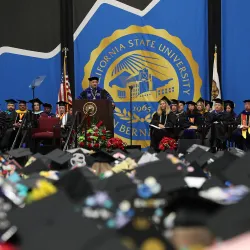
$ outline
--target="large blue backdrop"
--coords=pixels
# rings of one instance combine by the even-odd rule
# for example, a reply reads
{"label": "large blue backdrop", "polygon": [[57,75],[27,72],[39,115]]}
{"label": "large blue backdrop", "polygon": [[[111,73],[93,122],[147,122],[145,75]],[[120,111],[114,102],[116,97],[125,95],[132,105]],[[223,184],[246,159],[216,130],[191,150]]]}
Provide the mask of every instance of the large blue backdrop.
{"label": "large blue backdrop", "polygon": [[[113,0],[108,1],[98,0],[91,9],[75,32],[75,70],[76,96],[89,85],[87,79],[91,74],[101,77],[100,85],[109,91],[118,106],[115,112],[115,134],[125,140],[129,139],[129,119],[131,115],[129,111],[129,95],[128,90],[130,85],[134,85],[133,94],[133,132],[134,142],[146,147],[149,143],[149,122],[157,106],[157,101],[165,95],[169,98],[188,100],[197,100],[201,95],[207,99],[209,95],[207,50],[207,0],[152,0],[148,7],[142,11]],[[0,95],[1,104],[4,105],[3,100],[7,98],[31,99],[32,94],[28,87],[34,78],[40,75],[47,75],[46,79],[42,86],[37,89],[36,95],[42,100],[54,104],[57,100],[57,96],[60,83],[60,51],[59,47],[50,52],[43,52],[27,50],[19,50],[9,47],[1,47],[0,52],[0,76],[2,88]],[[37,43],[45,44],[50,37],[43,37],[42,41],[38,38]],[[74,15],[80,14],[79,9]]]}
{"label": "large blue backdrop", "polygon": [[250,5],[250,0],[223,0],[222,3],[222,92],[223,98],[228,99],[234,100],[236,103],[236,112],[240,113],[239,112],[243,110],[243,104],[241,100],[250,99],[250,85],[249,80],[247,76],[249,72],[250,48],[250,34],[249,29],[250,17],[249,13]]}

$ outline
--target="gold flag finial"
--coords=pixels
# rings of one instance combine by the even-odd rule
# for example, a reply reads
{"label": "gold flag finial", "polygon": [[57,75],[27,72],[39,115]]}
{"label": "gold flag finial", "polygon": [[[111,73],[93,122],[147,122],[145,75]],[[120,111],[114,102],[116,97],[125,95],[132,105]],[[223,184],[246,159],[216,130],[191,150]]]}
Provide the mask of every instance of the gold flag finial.
{"label": "gold flag finial", "polygon": [[217,45],[215,45],[215,53],[217,53]]}

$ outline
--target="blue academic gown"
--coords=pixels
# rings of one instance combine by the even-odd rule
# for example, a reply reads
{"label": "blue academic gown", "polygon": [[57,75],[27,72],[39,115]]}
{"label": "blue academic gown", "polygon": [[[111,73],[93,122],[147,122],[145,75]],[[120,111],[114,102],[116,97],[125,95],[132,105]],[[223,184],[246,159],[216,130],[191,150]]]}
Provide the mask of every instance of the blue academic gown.
{"label": "blue academic gown", "polygon": [[96,100],[105,99],[109,100],[113,103],[114,103],[113,99],[109,93],[104,89],[103,89],[98,86],[96,89],[89,87],[82,92],[78,97],[78,99],[89,100]]}

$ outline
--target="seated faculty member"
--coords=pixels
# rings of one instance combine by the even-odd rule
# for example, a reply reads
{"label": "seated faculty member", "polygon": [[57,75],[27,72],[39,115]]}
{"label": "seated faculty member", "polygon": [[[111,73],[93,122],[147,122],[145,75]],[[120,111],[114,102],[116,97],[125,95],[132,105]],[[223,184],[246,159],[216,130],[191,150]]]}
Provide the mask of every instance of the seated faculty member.
{"label": "seated faculty member", "polygon": [[173,138],[174,136],[173,129],[176,124],[177,117],[176,116],[172,111],[171,113],[170,106],[168,106],[172,103],[170,101],[167,97],[163,97],[159,102],[159,105],[157,110],[154,114],[152,120],[150,124],[155,126],[159,128],[159,129],[152,127],[150,129],[151,142],[151,146],[154,150],[159,151],[159,144],[163,137],[169,137]]}
{"label": "seated faculty member", "polygon": [[104,89],[98,86],[99,80],[99,78],[97,77],[91,77],[87,80],[89,80],[89,87],[82,92],[78,98],[78,99],[89,100],[93,100],[106,99],[111,101],[113,107],[115,107],[115,105],[113,99],[109,93]]}

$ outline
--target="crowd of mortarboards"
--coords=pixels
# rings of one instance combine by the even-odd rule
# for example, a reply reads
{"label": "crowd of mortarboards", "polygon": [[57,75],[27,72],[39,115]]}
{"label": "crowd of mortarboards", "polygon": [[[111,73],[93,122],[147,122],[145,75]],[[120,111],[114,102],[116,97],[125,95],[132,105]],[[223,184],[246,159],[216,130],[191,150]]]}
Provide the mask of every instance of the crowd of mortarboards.
{"label": "crowd of mortarboards", "polygon": [[250,159],[250,154],[240,150],[222,151],[212,154],[206,146],[194,145],[187,150],[173,154],[165,152],[156,153],[150,150],[144,153],[137,149],[117,150],[108,153],[103,151],[94,152],[83,149],[75,149],[64,151],[57,149],[45,155],[31,153],[29,149],[21,148],[10,151],[8,155],[0,158],[1,173],[0,182],[1,195],[0,218],[0,249],[22,249],[26,250],[35,249],[56,249],[127,250],[189,250],[249,249],[249,234],[250,224],[248,219],[250,206],[250,197],[249,190],[250,184],[248,163]]}
{"label": "crowd of mortarboards", "polygon": [[151,137],[151,147],[158,151],[160,142],[163,137],[169,137],[177,140],[182,139],[198,139],[206,146],[210,147],[213,152],[226,149],[230,146],[237,146],[238,148],[246,150],[250,148],[250,100],[245,100],[242,105],[243,110],[238,116],[234,111],[235,105],[233,101],[227,100],[216,99],[212,102],[200,98],[197,102],[191,101],[186,102],[174,99],[170,100],[166,97],[164,97],[159,101],[159,105],[157,110],[154,114],[150,125],[151,129],[150,133]]}
{"label": "crowd of mortarboards", "polygon": [[[36,98],[28,101],[22,100],[7,99],[6,102],[7,106],[5,111],[0,112],[0,151],[7,151],[11,146],[17,134],[20,127],[24,125],[24,129],[31,128],[37,128],[38,124],[38,119],[41,117],[50,117],[48,118],[58,117],[60,120],[60,124],[62,128],[62,137],[66,137],[68,127],[71,125],[73,116],[72,113],[72,108],[66,102],[62,101],[56,103],[58,106],[58,113],[57,115],[52,112],[52,105],[48,103],[43,102],[38,98]],[[20,135],[19,139],[22,137]],[[18,108],[16,107],[18,104]]]}

